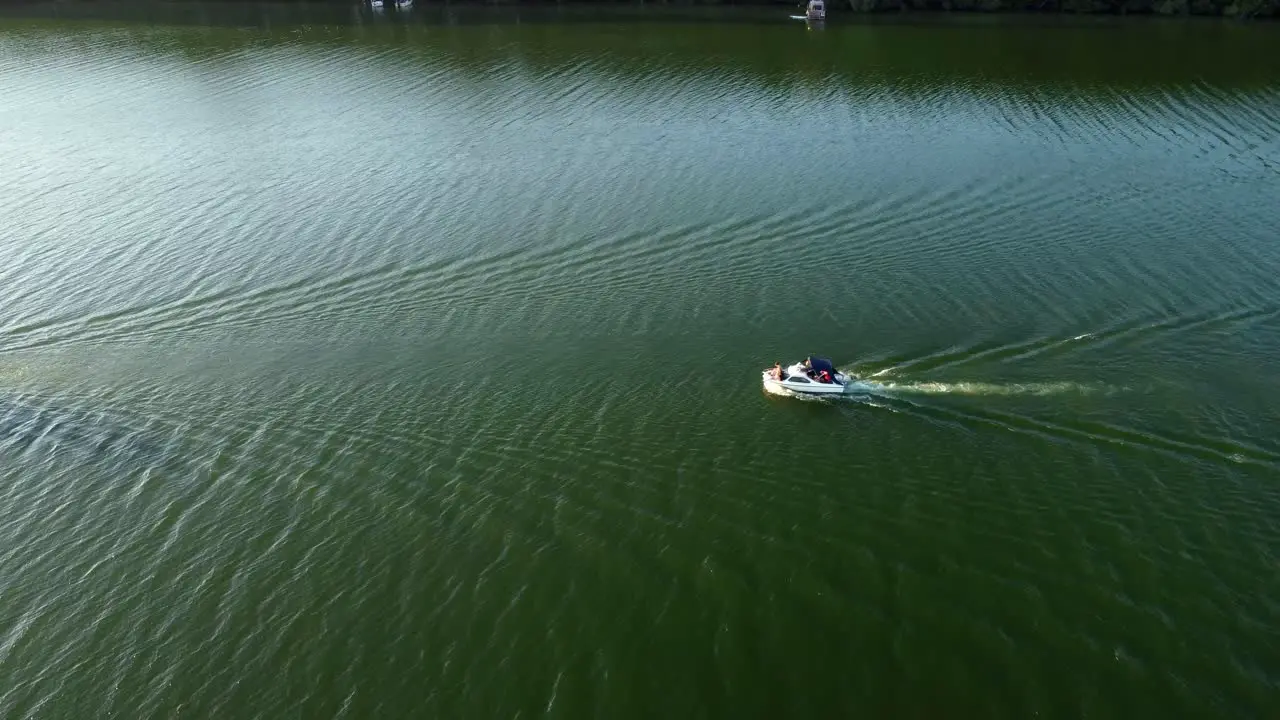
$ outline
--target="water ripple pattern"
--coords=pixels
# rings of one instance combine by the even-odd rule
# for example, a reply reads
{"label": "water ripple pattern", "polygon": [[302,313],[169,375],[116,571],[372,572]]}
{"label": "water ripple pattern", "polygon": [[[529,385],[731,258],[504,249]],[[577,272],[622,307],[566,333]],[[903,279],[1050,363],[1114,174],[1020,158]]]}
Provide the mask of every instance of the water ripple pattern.
{"label": "water ripple pattern", "polygon": [[[812,29],[758,12],[439,8],[138,6],[122,3],[7,8],[0,20],[0,155],[0,515],[0,716],[41,717],[1262,717],[1275,710],[1280,489],[1280,397],[1272,370],[1280,345],[1280,90],[1274,26],[897,19]],[[813,352],[829,355],[860,384],[850,397],[812,402],[761,392],[760,369]]]}

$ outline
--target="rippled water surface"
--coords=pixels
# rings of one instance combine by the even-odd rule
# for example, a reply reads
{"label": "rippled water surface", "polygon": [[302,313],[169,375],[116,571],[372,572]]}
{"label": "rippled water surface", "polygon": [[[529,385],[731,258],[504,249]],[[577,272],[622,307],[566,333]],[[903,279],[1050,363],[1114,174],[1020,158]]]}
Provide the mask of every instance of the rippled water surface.
{"label": "rippled water surface", "polygon": [[[1025,20],[786,22],[784,12],[496,11],[379,13],[345,7],[65,5],[8,10],[0,34],[0,715],[7,717],[800,717],[1272,717],[1280,694],[1280,384],[1280,27],[1209,23]],[[810,402],[762,393],[759,369],[815,351],[863,378],[870,390],[842,401]]]}

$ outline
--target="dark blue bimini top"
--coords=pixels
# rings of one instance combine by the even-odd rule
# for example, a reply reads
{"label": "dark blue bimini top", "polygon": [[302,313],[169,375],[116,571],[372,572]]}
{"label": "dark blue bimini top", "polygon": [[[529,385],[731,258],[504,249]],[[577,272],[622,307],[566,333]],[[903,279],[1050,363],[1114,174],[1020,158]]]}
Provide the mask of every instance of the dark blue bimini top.
{"label": "dark blue bimini top", "polygon": [[829,359],[816,356],[809,356],[807,359],[812,370],[818,372],[825,370],[834,374],[836,370]]}

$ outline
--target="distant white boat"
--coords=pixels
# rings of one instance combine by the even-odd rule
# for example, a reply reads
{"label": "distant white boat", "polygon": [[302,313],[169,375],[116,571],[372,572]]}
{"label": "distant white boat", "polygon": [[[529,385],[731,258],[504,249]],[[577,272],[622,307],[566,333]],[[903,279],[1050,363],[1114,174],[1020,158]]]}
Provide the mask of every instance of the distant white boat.
{"label": "distant white boat", "polygon": [[811,21],[821,21],[825,20],[826,13],[825,8],[825,0],[809,0],[804,15],[795,15],[789,16],[793,19]]}
{"label": "distant white boat", "polygon": [[785,368],[778,366],[764,370],[762,374],[762,381],[766,390],[781,390],[804,395],[840,395],[846,392],[851,381],[850,377],[836,370],[829,359],[810,355],[803,362],[795,363]]}

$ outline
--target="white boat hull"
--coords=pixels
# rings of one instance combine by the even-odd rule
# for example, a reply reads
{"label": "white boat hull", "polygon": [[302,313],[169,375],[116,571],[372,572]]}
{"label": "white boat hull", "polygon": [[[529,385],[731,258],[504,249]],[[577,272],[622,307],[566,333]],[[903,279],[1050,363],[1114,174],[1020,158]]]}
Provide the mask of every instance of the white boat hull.
{"label": "white boat hull", "polygon": [[844,394],[845,390],[844,386],[839,384],[811,383],[805,385],[784,381],[779,381],[770,377],[767,371],[763,379],[764,389],[775,392],[787,392],[802,395],[812,395],[816,396],[839,395]]}
{"label": "white boat hull", "polygon": [[848,391],[851,380],[847,375],[837,372],[833,375],[834,382],[825,383],[806,377],[804,366],[797,364],[785,369],[784,379],[780,380],[774,377],[772,369],[765,370],[762,374],[762,380],[765,390],[777,393],[784,392],[802,395],[824,396],[841,395]]}

